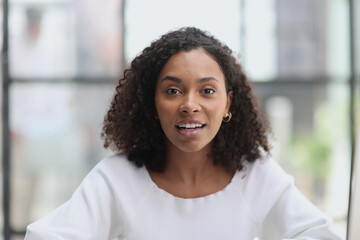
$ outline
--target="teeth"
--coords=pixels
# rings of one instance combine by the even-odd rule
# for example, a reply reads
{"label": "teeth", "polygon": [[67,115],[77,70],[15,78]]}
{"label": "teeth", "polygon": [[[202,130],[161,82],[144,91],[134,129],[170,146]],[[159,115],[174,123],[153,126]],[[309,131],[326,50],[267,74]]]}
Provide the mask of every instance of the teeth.
{"label": "teeth", "polygon": [[178,125],[178,127],[183,128],[189,129],[200,128],[204,125],[202,124],[188,123],[186,124],[182,124]]}

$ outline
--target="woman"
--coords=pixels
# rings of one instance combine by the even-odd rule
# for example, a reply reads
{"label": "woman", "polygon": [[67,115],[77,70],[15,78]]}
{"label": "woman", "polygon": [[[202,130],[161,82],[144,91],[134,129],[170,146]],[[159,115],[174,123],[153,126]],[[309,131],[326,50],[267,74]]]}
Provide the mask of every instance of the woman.
{"label": "woman", "polygon": [[70,200],[53,212],[28,227],[25,240],[37,239],[111,239],[146,240],[193,239],[263,239],[341,239],[332,231],[330,220],[301,195],[294,185],[293,181],[269,156],[269,145],[267,139],[267,125],[258,108],[249,83],[240,65],[232,55],[231,50],[208,34],[196,28],[185,28],[166,34],[146,48],[133,61],[116,88],[116,93],[105,119],[102,135],[105,141],[105,147],[112,147],[118,154],[101,161],[84,180]]}

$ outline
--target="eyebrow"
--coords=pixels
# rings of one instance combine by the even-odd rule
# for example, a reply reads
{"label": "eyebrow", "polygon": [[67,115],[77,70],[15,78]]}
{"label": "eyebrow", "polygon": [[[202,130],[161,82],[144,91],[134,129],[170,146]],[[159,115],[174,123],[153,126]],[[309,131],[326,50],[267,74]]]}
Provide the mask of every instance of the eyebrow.
{"label": "eyebrow", "polygon": [[[168,76],[168,75],[163,78],[162,78],[161,82],[162,82],[166,80],[174,81],[174,82],[178,83],[182,83],[182,80],[180,78],[172,76]],[[219,82],[216,78],[212,77],[205,77],[200,79],[199,78],[198,82],[203,82],[214,81],[212,80]]]}

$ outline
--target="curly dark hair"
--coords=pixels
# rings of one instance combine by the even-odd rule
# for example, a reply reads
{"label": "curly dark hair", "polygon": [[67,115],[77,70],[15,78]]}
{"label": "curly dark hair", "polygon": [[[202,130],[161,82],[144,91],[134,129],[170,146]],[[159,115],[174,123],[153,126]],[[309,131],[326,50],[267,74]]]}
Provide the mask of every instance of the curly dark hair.
{"label": "curly dark hair", "polygon": [[128,159],[140,167],[146,165],[150,170],[160,172],[164,170],[166,164],[165,157],[165,135],[157,118],[154,98],[157,79],[163,67],[171,56],[181,51],[188,51],[195,49],[202,48],[216,60],[225,76],[227,92],[233,90],[233,98],[230,110],[233,116],[230,122],[222,124],[217,134],[213,140],[212,149],[210,155],[215,165],[222,164],[228,171],[242,170],[244,161],[252,162],[261,157],[263,151],[269,154],[270,148],[268,142],[267,135],[269,128],[266,120],[256,98],[253,94],[252,87],[240,64],[236,60],[229,48],[208,33],[193,27],[188,27],[167,33],[143,50],[131,63],[130,67],[124,71],[123,78],[119,80],[113,100],[104,120],[103,129],[101,135],[104,140],[104,148],[111,147],[115,152],[128,154]]}

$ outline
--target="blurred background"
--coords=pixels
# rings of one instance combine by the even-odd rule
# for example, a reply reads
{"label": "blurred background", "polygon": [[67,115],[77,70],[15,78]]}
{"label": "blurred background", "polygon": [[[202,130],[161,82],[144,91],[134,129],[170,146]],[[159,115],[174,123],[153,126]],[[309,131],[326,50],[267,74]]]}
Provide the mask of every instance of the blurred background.
{"label": "blurred background", "polygon": [[342,237],[346,237],[352,157],[359,105],[359,63],[355,60],[360,58],[360,3],[355,0],[197,0],[97,0],[10,0],[6,2],[2,0],[0,7],[1,21],[5,22],[0,44],[3,48],[2,87],[0,98],[3,108],[1,123],[2,144],[0,150],[3,162],[1,191],[3,206],[0,212],[1,239],[23,240],[26,226],[66,201],[90,169],[103,158],[113,153],[103,150],[100,135],[103,117],[107,110],[114,92],[114,88],[124,69],[139,52],[162,34],[183,26],[194,26],[208,31],[227,44],[239,59],[255,86],[255,92],[259,97],[273,128],[273,156],[295,179],[295,183],[306,196],[322,210],[333,217],[336,229]]}

